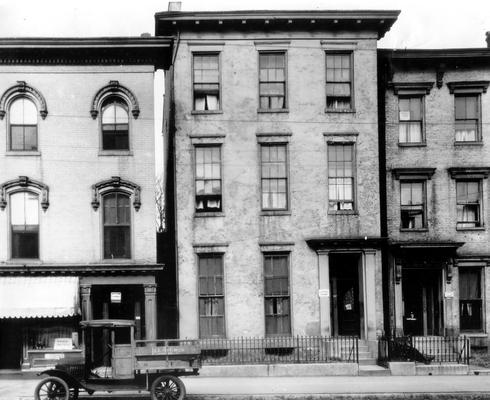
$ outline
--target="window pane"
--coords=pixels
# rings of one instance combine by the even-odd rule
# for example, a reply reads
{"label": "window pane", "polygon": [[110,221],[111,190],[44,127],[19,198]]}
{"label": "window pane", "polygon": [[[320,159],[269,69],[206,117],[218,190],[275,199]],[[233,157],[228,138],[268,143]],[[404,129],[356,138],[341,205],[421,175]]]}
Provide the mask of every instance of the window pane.
{"label": "window pane", "polygon": [[21,98],[14,100],[10,107],[10,123],[20,125],[37,125],[37,109],[34,103],[30,100],[26,98]]}
{"label": "window pane", "polygon": [[329,208],[332,210],[353,210],[354,186],[353,176],[354,174],[353,145],[349,144],[328,144],[328,151],[329,201]]}
{"label": "window pane", "polygon": [[121,226],[113,226],[107,227],[107,225],[104,229],[104,259],[125,258],[130,258],[130,244],[129,227]]}

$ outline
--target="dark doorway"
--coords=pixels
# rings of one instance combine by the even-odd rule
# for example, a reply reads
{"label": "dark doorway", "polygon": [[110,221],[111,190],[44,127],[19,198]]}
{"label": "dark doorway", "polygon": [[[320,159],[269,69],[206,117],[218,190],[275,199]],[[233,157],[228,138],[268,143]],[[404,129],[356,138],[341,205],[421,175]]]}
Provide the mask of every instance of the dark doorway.
{"label": "dark doorway", "polygon": [[404,269],[402,273],[402,290],[404,305],[404,334],[424,336],[431,335],[438,335],[442,334],[442,296],[441,291],[442,269],[428,269],[424,268],[414,269]]}
{"label": "dark doorway", "polygon": [[359,286],[360,255],[356,254],[332,254],[329,259],[330,269],[331,303],[332,332],[334,336],[360,336],[361,316],[362,302],[360,302],[360,284]]}
{"label": "dark doorway", "polygon": [[20,321],[14,319],[10,320],[5,319],[0,321],[0,369],[20,369],[22,361],[22,326]]}

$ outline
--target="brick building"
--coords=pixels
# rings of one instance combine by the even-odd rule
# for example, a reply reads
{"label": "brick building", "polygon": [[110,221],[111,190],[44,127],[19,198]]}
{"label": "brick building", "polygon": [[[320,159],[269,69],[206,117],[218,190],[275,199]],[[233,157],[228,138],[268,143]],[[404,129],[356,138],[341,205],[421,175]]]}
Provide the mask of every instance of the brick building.
{"label": "brick building", "polygon": [[380,123],[386,160],[386,188],[381,188],[386,206],[382,217],[390,244],[385,275],[388,285],[390,329],[393,333],[425,336],[466,334],[471,337],[473,344],[486,344],[490,330],[490,273],[489,196],[488,176],[490,169],[490,145],[487,140],[490,133],[490,100],[487,90],[490,80],[490,49],[476,49],[400,50],[379,50],[380,80]]}
{"label": "brick building", "polygon": [[378,157],[377,42],[397,19],[397,11],[288,11],[180,12],[156,13],[156,35],[175,36],[173,63],[166,77],[167,191],[169,229],[175,232],[180,337],[219,337],[291,335],[357,335],[371,345],[384,330],[382,290],[381,238]]}
{"label": "brick building", "polygon": [[[154,187],[154,69],[162,67],[171,42],[162,38],[91,38],[87,39],[0,39],[0,368],[18,368],[22,362],[25,367],[51,363],[54,358],[67,357],[78,352],[78,323],[80,319],[103,318],[124,318],[136,320],[137,337],[156,338],[156,276],[163,266],[156,263]],[[58,338],[69,338],[61,349],[54,341]]]}

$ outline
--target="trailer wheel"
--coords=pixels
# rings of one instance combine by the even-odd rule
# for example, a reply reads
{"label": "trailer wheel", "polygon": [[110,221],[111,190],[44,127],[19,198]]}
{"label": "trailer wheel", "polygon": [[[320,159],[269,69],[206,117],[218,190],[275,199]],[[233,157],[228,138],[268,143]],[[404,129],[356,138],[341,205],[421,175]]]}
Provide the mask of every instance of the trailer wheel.
{"label": "trailer wheel", "polygon": [[44,379],[40,381],[36,387],[34,392],[34,396],[35,400],[69,400],[70,392],[67,383],[63,380],[57,377],[52,376]]}
{"label": "trailer wheel", "polygon": [[163,375],[154,380],[150,392],[151,396],[151,400],[183,400],[186,394],[185,387],[181,379],[177,377],[169,375]]}

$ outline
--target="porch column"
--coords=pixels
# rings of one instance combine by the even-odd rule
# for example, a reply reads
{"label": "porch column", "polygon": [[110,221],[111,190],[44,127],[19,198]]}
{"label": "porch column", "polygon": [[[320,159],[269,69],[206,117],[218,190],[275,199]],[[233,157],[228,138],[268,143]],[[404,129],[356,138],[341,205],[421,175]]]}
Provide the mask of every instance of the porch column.
{"label": "porch column", "polygon": [[82,320],[91,320],[93,315],[92,309],[91,296],[91,284],[82,284],[80,285],[81,297],[81,304]]}
{"label": "porch column", "polygon": [[156,339],[156,320],[157,316],[156,295],[156,284],[144,284],[145,308],[145,340],[152,340]]}
{"label": "porch column", "polygon": [[443,319],[444,335],[451,336],[455,335],[456,331],[454,311],[453,309],[454,305],[454,301],[455,289],[453,285],[453,261],[451,258],[444,266],[443,277],[443,281],[441,287],[443,291],[442,296],[443,307],[445,304],[445,309],[443,315]]}
{"label": "porch column", "polygon": [[319,280],[319,299],[320,311],[320,332],[322,336],[331,337],[331,321],[330,298],[331,294],[330,291],[329,268],[329,250],[320,250],[317,252],[318,256]]}
{"label": "porch column", "polygon": [[365,331],[367,340],[377,340],[377,330],[376,309],[377,299],[378,295],[382,302],[381,282],[379,282],[379,289],[376,284],[376,250],[372,249],[368,249],[364,251],[364,283],[365,303],[364,307],[365,313]]}
{"label": "porch column", "polygon": [[395,282],[394,289],[394,302],[395,318],[394,316],[395,324],[395,333],[398,337],[403,335],[403,317],[404,313],[403,304],[403,297],[402,292],[403,288],[402,283],[402,276],[403,272],[401,260],[394,260],[394,277],[393,281]]}

